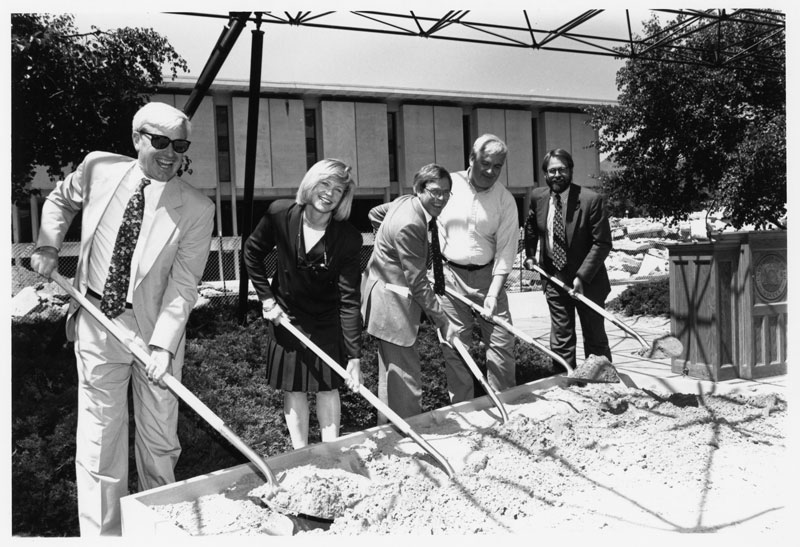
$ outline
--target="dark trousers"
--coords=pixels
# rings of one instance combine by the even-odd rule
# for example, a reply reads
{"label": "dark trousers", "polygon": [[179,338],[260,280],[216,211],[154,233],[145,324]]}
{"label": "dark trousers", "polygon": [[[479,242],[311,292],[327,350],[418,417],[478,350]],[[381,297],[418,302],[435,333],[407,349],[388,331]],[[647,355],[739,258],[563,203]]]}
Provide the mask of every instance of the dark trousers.
{"label": "dark trousers", "polygon": [[[545,293],[551,317],[550,347],[553,352],[562,357],[572,366],[576,367],[576,349],[577,339],[575,317],[576,310],[581,323],[585,358],[590,355],[605,356],[611,361],[611,354],[603,317],[587,306],[569,295],[553,283],[547,282],[545,286]],[[587,294],[586,296],[599,305],[603,307],[605,298]]]}

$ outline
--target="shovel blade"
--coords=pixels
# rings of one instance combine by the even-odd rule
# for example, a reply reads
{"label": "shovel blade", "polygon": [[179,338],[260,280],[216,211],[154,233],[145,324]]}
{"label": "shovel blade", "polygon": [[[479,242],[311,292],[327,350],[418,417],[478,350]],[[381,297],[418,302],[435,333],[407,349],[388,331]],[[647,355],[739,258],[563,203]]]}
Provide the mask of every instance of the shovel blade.
{"label": "shovel blade", "polygon": [[619,375],[607,357],[594,355],[592,354],[580,365],[567,375],[568,380],[573,383],[579,382],[588,383],[617,383],[621,382]]}
{"label": "shovel blade", "polygon": [[650,348],[643,348],[643,356],[654,359],[678,357],[682,355],[684,348],[682,343],[676,337],[669,335],[665,335],[654,340]]}

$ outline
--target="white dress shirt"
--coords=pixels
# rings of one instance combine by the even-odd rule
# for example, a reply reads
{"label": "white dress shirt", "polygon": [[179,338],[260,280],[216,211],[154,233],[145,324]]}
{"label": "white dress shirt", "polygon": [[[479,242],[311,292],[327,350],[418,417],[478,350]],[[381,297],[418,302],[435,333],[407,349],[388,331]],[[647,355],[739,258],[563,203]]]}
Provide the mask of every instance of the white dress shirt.
{"label": "white dress shirt", "polygon": [[[88,287],[95,292],[102,295],[109,269],[114,246],[126,206],[141,181],[145,176],[137,164],[128,173],[115,192],[102,216],[92,241],[87,275]],[[151,182],[144,189],[145,204],[143,218],[139,236],[131,261],[131,274],[127,302],[132,302],[133,287],[139,262],[152,225],[158,203],[167,183],[147,177]]]}

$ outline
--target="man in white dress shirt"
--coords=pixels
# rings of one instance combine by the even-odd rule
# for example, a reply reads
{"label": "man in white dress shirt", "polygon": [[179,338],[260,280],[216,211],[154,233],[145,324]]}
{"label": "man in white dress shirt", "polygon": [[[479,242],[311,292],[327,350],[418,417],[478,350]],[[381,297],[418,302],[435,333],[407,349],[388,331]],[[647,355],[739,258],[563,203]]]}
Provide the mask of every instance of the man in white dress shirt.
{"label": "man in white dress shirt", "polygon": [[[485,134],[475,140],[470,156],[470,165],[466,171],[452,173],[452,196],[449,204],[438,218],[441,250],[445,261],[444,269],[446,286],[483,306],[487,314],[499,317],[511,323],[508,300],[504,287],[505,281],[513,266],[519,239],[519,223],[516,203],[511,193],[501,184],[496,184],[505,162],[508,150],[506,144],[495,135]],[[487,379],[492,388],[499,392],[516,385],[513,334],[480,316],[474,316],[470,307],[445,293],[440,299],[444,312],[460,330],[460,339],[467,346],[471,345],[472,331],[476,321],[480,328],[483,341],[486,347]],[[449,392],[452,404],[474,398],[474,386],[471,372],[454,349],[443,346]]]}

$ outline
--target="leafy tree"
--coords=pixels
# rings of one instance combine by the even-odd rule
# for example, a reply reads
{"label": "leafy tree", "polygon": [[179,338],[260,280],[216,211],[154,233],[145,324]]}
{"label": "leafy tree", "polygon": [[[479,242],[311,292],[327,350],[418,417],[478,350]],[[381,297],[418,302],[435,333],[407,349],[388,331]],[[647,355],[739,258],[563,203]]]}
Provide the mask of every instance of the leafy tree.
{"label": "leafy tree", "polygon": [[[735,68],[721,66],[711,68],[667,61],[667,49],[653,49],[648,60],[632,59],[617,73],[617,86],[620,92],[618,105],[589,108],[591,124],[600,134],[595,146],[621,169],[603,175],[603,187],[618,203],[630,203],[645,210],[649,216],[682,220],[692,211],[724,209],[729,222],[737,228],[750,223],[760,228],[772,224],[785,229],[786,198],[785,91],[785,45],[783,34],[767,35],[746,20],[764,16],[751,14],[739,17],[745,21],[719,27],[713,25],[681,39],[677,45],[693,50],[702,56],[713,59],[718,50],[718,41],[744,50],[758,43],[769,46],[776,61],[771,70],[765,70],[757,56],[742,59]],[[646,35],[657,36],[663,29],[656,16],[644,23]]]}
{"label": "leafy tree", "polygon": [[18,14],[12,14],[12,79],[12,200],[25,200],[30,192],[25,186],[33,179],[36,166],[46,166],[48,174],[54,178],[60,177],[63,169],[79,162],[90,150],[109,150],[123,153],[132,152],[130,124],[133,114],[145,101],[145,97],[154,94],[162,81],[162,68],[168,67],[174,80],[179,70],[188,71],[187,63],[164,38],[151,29],[130,28],[102,31],[92,25],[90,33],[79,33],[74,23],[74,16],[67,14]]}

